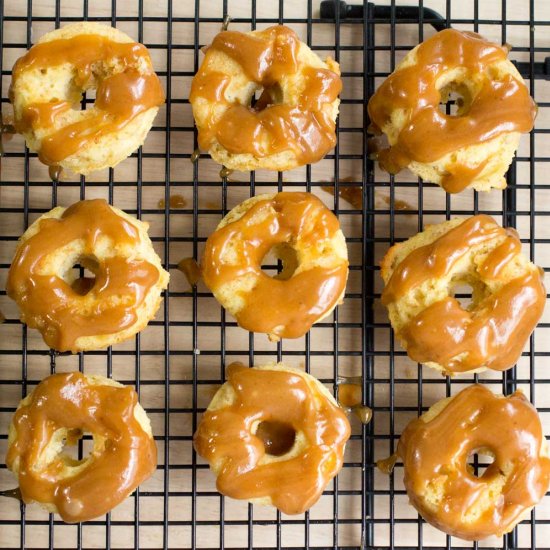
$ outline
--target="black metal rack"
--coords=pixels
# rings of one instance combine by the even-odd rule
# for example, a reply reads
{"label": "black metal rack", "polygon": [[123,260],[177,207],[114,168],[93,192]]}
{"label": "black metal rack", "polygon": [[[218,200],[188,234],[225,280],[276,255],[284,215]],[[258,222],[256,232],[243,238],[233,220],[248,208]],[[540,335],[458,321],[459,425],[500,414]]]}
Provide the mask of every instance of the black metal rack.
{"label": "black metal rack", "polygon": [[[499,376],[461,376],[450,381],[412,364],[394,341],[385,312],[379,307],[380,287],[377,263],[391,242],[405,238],[432,222],[485,211],[506,225],[518,227],[531,258],[547,269],[546,247],[550,244],[544,221],[550,211],[544,200],[550,187],[543,171],[550,156],[536,141],[549,133],[542,122],[525,140],[508,174],[508,189],[492,194],[493,203],[473,192],[465,200],[452,198],[436,187],[405,176],[391,177],[378,171],[367,156],[368,120],[365,104],[380,81],[395,67],[396,59],[437,29],[453,26],[484,32],[498,30],[498,40],[505,44],[514,29],[524,29],[525,41],[511,52],[540,107],[539,122],[550,104],[539,99],[548,78],[548,20],[537,15],[545,0],[492,1],[491,16],[485,16],[489,2],[470,0],[467,17],[454,18],[457,3],[450,0],[415,2],[395,1],[381,7],[369,2],[346,8],[336,1],[268,2],[253,0],[213,0],[207,13],[201,0],[167,0],[161,4],[137,0],[123,9],[121,0],[32,1],[0,0],[0,20],[2,113],[9,112],[7,93],[12,62],[41,34],[70,22],[90,19],[119,27],[150,48],[167,93],[166,105],[144,147],[106,176],[52,182],[34,155],[17,138],[7,144],[0,180],[0,284],[3,288],[16,239],[33,219],[53,206],[97,195],[139,217],[152,220],[153,240],[173,278],[158,317],[132,344],[70,357],[47,350],[33,332],[19,323],[16,310],[1,290],[0,307],[7,317],[0,329],[0,453],[5,453],[8,421],[22,395],[51,371],[76,369],[104,374],[135,385],[153,420],[160,455],[157,475],[130,497],[122,510],[83,525],[66,526],[56,517],[2,498],[0,502],[0,547],[43,548],[163,548],[478,548],[486,544],[459,542],[428,527],[407,504],[399,464],[390,478],[377,472],[374,461],[393,452],[403,423],[426,410],[436,400],[475,380],[493,385],[507,394],[522,386],[544,417],[550,410],[545,394],[550,378],[544,371],[548,351],[543,337],[550,324],[542,321],[517,367]],[[229,501],[218,495],[206,465],[192,452],[192,435],[215,386],[223,381],[225,366],[237,358],[255,364],[268,360],[299,361],[336,391],[339,376],[362,376],[364,402],[374,410],[373,422],[365,426],[355,424],[343,471],[326,492],[320,504],[303,516],[289,517]],[[303,39],[320,55],[331,54],[342,64],[344,87],[336,150],[317,166],[293,174],[250,175],[244,182],[221,176],[205,154],[194,165],[189,162],[197,143],[185,90],[200,63],[200,49],[228,16],[233,16],[230,25],[242,30],[284,23],[297,29]],[[345,226],[351,254],[351,275],[344,305],[299,342],[270,345],[253,334],[239,340],[236,324],[226,316],[203,286],[188,290],[175,270],[181,255],[198,257],[207,236],[216,223],[242,196],[282,189],[308,190],[321,194],[328,204],[333,200],[320,190],[329,177],[335,182],[334,208]],[[540,506],[512,533],[490,545],[501,548],[550,548],[550,511]],[[346,185],[362,188],[363,209],[356,210],[337,195],[345,177]],[[188,207],[170,211],[169,197],[175,191],[188,197]],[[3,463],[0,467],[0,489],[12,488],[14,481]],[[399,210],[396,200],[403,193],[417,204],[410,210]],[[525,18],[507,20],[508,11],[521,3]],[[334,40],[318,40],[319,29],[329,30]],[[406,30],[415,32],[409,43],[401,42]],[[164,198],[166,207],[155,206],[156,198]],[[207,202],[211,196],[220,202],[213,206]]]}

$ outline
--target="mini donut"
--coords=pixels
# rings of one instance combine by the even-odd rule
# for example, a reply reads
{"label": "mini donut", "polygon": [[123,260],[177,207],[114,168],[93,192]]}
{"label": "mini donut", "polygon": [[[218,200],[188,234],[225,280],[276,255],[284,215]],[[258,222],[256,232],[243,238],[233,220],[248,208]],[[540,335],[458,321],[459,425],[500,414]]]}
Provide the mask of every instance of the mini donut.
{"label": "mini donut", "polygon": [[[161,302],[161,292],[167,287],[169,275],[163,268],[147,234],[148,225],[109,205],[102,199],[79,201],[68,208],[57,207],[42,216],[31,225],[20,239],[7,279],[7,293],[19,306],[22,322],[40,331],[46,344],[55,350],[76,352],[103,348],[130,338],[145,327],[154,316]],[[72,267],[77,264],[89,269],[96,277],[80,277]]]}
{"label": "mini donut", "polygon": [[[239,325],[246,330],[268,334],[270,340],[277,341],[281,338],[297,338],[302,336],[317,322],[329,315],[343,299],[348,273],[348,262],[345,238],[333,213],[313,194],[301,192],[281,192],[277,194],[265,194],[250,198],[229,212],[207,240],[202,260],[202,275],[205,283],[223,307],[235,317]],[[283,263],[283,271],[275,277],[269,276],[261,270],[262,260],[271,249]]]}
{"label": "mini donut", "polygon": [[[518,147],[521,133],[530,131],[533,127],[537,109],[520,74],[507,58],[508,49],[488,41],[475,33],[446,29],[420,44],[409,53],[369,100],[368,113],[375,133],[383,132],[387,136],[389,147],[376,153],[381,167],[393,174],[406,167],[426,181],[436,183],[451,194],[470,188],[480,191],[506,188],[505,173]],[[439,104],[446,101],[453,91],[462,95],[456,114],[448,115],[440,111]]]}
{"label": "mini donut", "polygon": [[[467,540],[479,540],[494,535],[500,536],[512,530],[544,496],[550,485],[550,461],[540,419],[536,410],[519,390],[509,397],[494,394],[484,386],[476,384],[466,388],[455,396],[439,401],[420,417],[407,425],[399,441],[397,453],[403,462],[405,487],[411,503],[426,521],[448,534]],[[495,460],[478,478],[468,462],[469,456],[475,453],[491,457]]]}
{"label": "mini donut", "polygon": [[[65,168],[78,174],[85,174],[116,165],[127,157],[143,143],[160,106],[164,103],[164,93],[158,77],[154,72],[148,50],[117,29],[96,23],[82,22],[69,25],[46,34],[14,65],[10,96],[14,109],[14,122],[16,130],[23,135],[29,148],[38,153],[40,160],[47,165]],[[82,94],[90,90],[96,90],[96,102],[85,110],[80,109]]]}
{"label": "mini donut", "polygon": [[207,460],[217,479],[217,489],[221,494],[237,499],[244,499],[256,504],[271,505],[288,514],[301,514],[315,504],[329,482],[342,468],[345,445],[350,436],[350,426],[345,414],[325,387],[311,375],[280,363],[270,363],[259,367],[247,368],[239,364],[231,364],[228,369],[228,380],[217,392],[200,422],[194,437],[194,445],[198,454]]}
{"label": "mini donut", "polygon": [[[487,369],[499,371],[506,370],[515,364],[543,312],[546,300],[542,271],[521,253],[521,243],[515,230],[502,228],[488,215],[479,215],[465,219],[459,218],[429,227],[424,231],[409,239],[392,247],[381,262],[381,274],[385,284],[381,301],[388,308],[390,320],[396,334],[411,359],[451,375],[460,372],[480,372]],[[462,284],[472,286],[472,303],[465,309],[453,295],[453,289]]]}
{"label": "mini donut", "polygon": [[[148,417],[138,401],[138,396],[134,389],[102,376],[86,376],[79,372],[54,374],[46,378],[19,404],[9,428],[6,465],[18,478],[21,495],[25,503],[37,502],[50,513],[58,513],[66,523],[87,521],[105,514],[121,502],[156,470],[157,452]],[[93,436],[93,448],[89,455],[81,460],[76,460],[63,452],[64,444],[74,445],[86,432]]]}
{"label": "mini donut", "polygon": [[[260,31],[247,32],[225,31],[218,34],[206,51],[205,58],[192,83],[190,99],[197,128],[200,148],[209,152],[212,158],[229,169],[245,171],[258,169],[287,170],[322,159],[336,144],[335,121],[338,114],[339,101],[338,96],[342,87],[338,63],[329,58],[324,62],[303,43],[291,29],[280,25]],[[262,91],[257,103],[251,105],[255,93]]]}

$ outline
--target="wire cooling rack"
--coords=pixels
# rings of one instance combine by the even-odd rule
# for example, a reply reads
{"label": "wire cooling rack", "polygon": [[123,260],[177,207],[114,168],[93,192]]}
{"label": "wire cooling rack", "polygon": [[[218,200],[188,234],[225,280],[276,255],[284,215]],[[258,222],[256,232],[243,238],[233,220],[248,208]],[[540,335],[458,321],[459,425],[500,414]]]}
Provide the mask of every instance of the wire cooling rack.
{"label": "wire cooling rack", "polygon": [[[550,418],[548,312],[538,327],[516,368],[504,373],[446,379],[411,362],[394,341],[386,314],[379,302],[381,286],[377,263],[392,242],[409,237],[427,224],[485,211],[505,225],[518,227],[527,254],[547,270],[550,260],[548,141],[550,112],[547,55],[550,45],[550,7],[545,0],[425,1],[408,8],[406,2],[378,2],[346,7],[335,2],[231,0],[70,0],[0,0],[1,83],[3,116],[9,122],[8,88],[12,63],[42,34],[71,21],[92,20],[114,25],[148,46],[168,97],[143,148],[113,170],[52,183],[46,170],[18,137],[6,142],[1,167],[0,208],[0,285],[3,289],[17,238],[32,221],[56,204],[66,205],[83,198],[104,197],[117,206],[149,222],[154,245],[171,273],[171,284],[157,318],[133,340],[107,350],[70,356],[49,351],[35,332],[20,325],[15,305],[0,291],[0,307],[7,320],[0,327],[0,455],[5,456],[8,424],[20,398],[51,372],[73,370],[106,375],[136,386],[151,418],[159,452],[159,466],[155,475],[111,514],[81,525],[67,525],[35,506],[27,508],[7,497],[0,500],[0,548],[472,548],[550,548],[550,506],[545,500],[511,535],[474,544],[447,537],[422,521],[407,501],[399,463],[390,477],[377,471],[375,461],[392,453],[403,426],[441,398],[478,379],[507,394],[521,387],[537,406],[549,434]],[[508,174],[508,190],[483,195],[468,191],[453,197],[404,173],[391,178],[367,159],[367,99],[404,54],[420,41],[447,26],[478,31],[494,41],[513,44],[512,54],[540,108],[535,131],[523,138],[518,155]],[[314,508],[300,516],[284,516],[276,511],[221,497],[206,464],[193,453],[191,438],[201,414],[224,377],[225,366],[236,359],[256,365],[275,359],[306,368],[336,392],[339,377],[362,376],[364,402],[374,410],[373,421],[365,427],[352,417],[353,434],[347,448],[345,467]],[[201,46],[209,43],[228,15],[231,29],[248,30],[286,22],[321,56],[332,55],[341,63],[344,83],[336,149],[318,164],[289,172],[219,175],[220,168],[204,154],[194,165],[190,160],[197,143],[188,97],[191,79],[201,61]],[[270,345],[265,336],[245,333],[227,316],[202,284],[191,291],[176,266],[182,257],[200,257],[205,240],[224,214],[248,196],[283,189],[313,191],[338,213],[347,238],[351,262],[350,279],[344,304],[303,338]],[[356,208],[337,195],[343,185],[362,189],[362,209]],[[15,487],[15,479],[0,465],[0,490]],[[170,195],[182,195],[185,207],[170,209]],[[77,450],[82,457],[90,442],[85,440]],[[321,189],[334,184],[336,197]],[[83,109],[94,97],[83,99]]]}

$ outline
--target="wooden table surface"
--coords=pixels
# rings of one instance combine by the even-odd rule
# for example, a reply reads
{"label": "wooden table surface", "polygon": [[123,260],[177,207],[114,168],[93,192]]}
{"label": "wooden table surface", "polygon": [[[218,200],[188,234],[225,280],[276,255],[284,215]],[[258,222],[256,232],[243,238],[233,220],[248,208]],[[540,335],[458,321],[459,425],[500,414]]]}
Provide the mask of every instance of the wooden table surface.
{"label": "wooden table surface", "polygon": [[[6,142],[0,173],[0,288],[4,288],[6,275],[18,237],[29,223],[56,204],[67,205],[81,198],[102,197],[149,222],[155,247],[172,272],[169,294],[155,321],[137,338],[104,351],[77,356],[54,356],[34,330],[23,329],[14,303],[1,292],[0,309],[8,320],[0,326],[0,456],[5,456],[7,427],[20,397],[50,372],[83,369],[85,373],[99,373],[132,384],[139,382],[141,402],[149,412],[159,449],[159,469],[141,488],[139,499],[131,497],[105,518],[79,526],[66,525],[32,505],[23,516],[18,502],[6,498],[0,505],[0,547],[51,547],[122,548],[201,547],[249,547],[360,546],[364,502],[373,506],[366,518],[372,547],[446,547],[446,536],[428,525],[420,523],[403,490],[401,467],[390,477],[378,472],[372,461],[390,455],[405,424],[436,401],[474,381],[471,375],[451,381],[410,361],[391,337],[387,316],[378,298],[374,302],[373,323],[362,330],[362,272],[374,272],[376,293],[382,289],[377,264],[392,241],[410,236],[427,224],[479,211],[492,213],[499,222],[516,225],[524,242],[524,252],[544,268],[550,267],[549,174],[550,84],[541,78],[527,82],[540,108],[534,134],[522,138],[515,169],[517,185],[515,193],[494,192],[479,195],[469,191],[451,197],[435,186],[420,184],[409,172],[400,173],[391,184],[388,175],[375,169],[373,207],[363,215],[341,199],[336,207],[349,245],[351,271],[346,300],[333,317],[303,338],[274,345],[263,335],[250,336],[229,319],[222,329],[223,311],[201,283],[191,292],[176,265],[183,256],[200,257],[206,239],[226,211],[254,193],[310,189],[333,208],[335,198],[320,188],[337,179],[361,183],[365,177],[363,120],[365,115],[363,48],[364,26],[360,23],[342,23],[338,29],[340,48],[336,48],[335,25],[329,22],[306,23],[308,1],[285,0],[282,15],[305,41],[308,37],[320,56],[337,56],[344,74],[338,153],[312,166],[278,174],[266,172],[231,174],[228,185],[222,185],[219,166],[204,154],[195,166],[190,161],[195,138],[188,96],[191,79],[202,56],[195,44],[206,45],[219,30],[225,4],[231,17],[249,21],[230,23],[230,29],[249,30],[253,4],[258,29],[279,17],[279,3],[223,0],[140,2],[136,0],[63,0],[57,13],[54,0],[10,1],[2,3],[2,113],[9,118],[9,71],[28,43],[55,28],[57,15],[61,24],[81,18],[87,5],[89,19],[103,18],[151,47],[152,58],[172,101],[161,110],[140,155],[134,155],[111,171],[105,170],[84,179],[69,176],[55,186],[49,181],[47,168],[26,151],[20,136]],[[352,417],[353,437],[346,450],[346,467],[307,517],[280,516],[273,510],[219,497],[213,475],[193,453],[191,437],[197,421],[221,381],[225,365],[236,359],[257,364],[282,357],[289,365],[306,366],[333,390],[337,376],[360,376],[368,365],[374,420],[365,429]],[[452,18],[455,28],[472,30],[475,11],[481,21],[476,30],[493,40],[512,44],[511,59],[530,61],[529,45],[535,46],[534,61],[542,61],[550,49],[550,2],[538,0],[530,14],[528,1],[425,1],[424,5]],[[550,433],[549,308],[513,374],[484,373],[478,377],[499,391],[520,387],[540,409],[546,432]],[[392,26],[380,22],[374,25],[374,72],[383,76],[419,39],[419,23],[399,24],[394,35],[398,49],[390,52]],[[550,547],[550,501],[547,497],[530,520],[518,526],[517,547]],[[186,208],[167,213],[158,200],[179,193],[186,199]],[[0,467],[0,490],[16,486],[12,474]],[[375,263],[365,263],[362,249],[374,248]],[[502,538],[481,542],[479,547],[502,547]],[[397,200],[406,202],[410,209],[392,213]],[[450,545],[471,547],[472,543],[451,539]],[[314,17],[318,19],[319,1],[310,4]],[[141,4],[146,19],[141,26],[137,20]],[[372,481],[371,490],[364,501],[361,492]],[[421,29],[427,38],[433,29],[427,23]],[[372,232],[366,242],[364,219]],[[195,5],[200,7],[200,20],[195,21]],[[27,23],[32,17],[32,33],[27,36]],[[516,215],[508,215],[516,199]],[[514,23],[501,26],[503,17]],[[391,531],[388,517],[397,522]],[[174,20],[166,23],[170,9]]]}

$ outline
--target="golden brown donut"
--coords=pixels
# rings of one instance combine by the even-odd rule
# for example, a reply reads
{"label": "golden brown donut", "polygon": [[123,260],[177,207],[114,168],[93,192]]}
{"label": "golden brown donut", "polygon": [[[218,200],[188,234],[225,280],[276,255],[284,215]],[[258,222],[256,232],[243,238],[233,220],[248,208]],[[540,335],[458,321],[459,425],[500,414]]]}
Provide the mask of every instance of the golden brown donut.
{"label": "golden brown donut", "polygon": [[[148,224],[134,218],[99,199],[79,201],[68,208],[58,207],[43,215],[30,226],[20,239],[8,274],[7,293],[18,304],[23,322],[40,331],[47,345],[56,350],[73,352],[98,349],[126,340],[144,328],[157,311],[161,301],[161,292],[167,287],[169,275],[163,268],[147,234]],[[91,270],[95,278],[79,278],[73,267],[77,263]]]}
{"label": "golden brown donut", "polygon": [[[164,92],[155,72],[147,49],[116,28],[92,22],[81,22],[68,25],[44,35],[14,66],[10,94],[10,98],[14,108],[14,122],[16,130],[24,136],[29,149],[38,153],[40,160],[49,166],[58,166],[79,174],[85,174],[107,167],[113,167],[128,156],[142,144],[164,99]],[[82,93],[95,89],[96,97],[94,104],[85,110],[80,109]]]}
{"label": "golden brown donut", "polygon": [[[519,72],[507,58],[507,49],[484,39],[476,33],[446,29],[420,44],[409,53],[369,100],[368,111],[375,133],[383,132],[388,137],[389,147],[377,153],[380,165],[389,172],[396,173],[406,167],[426,181],[437,183],[449,193],[455,193],[467,188],[483,191],[506,187],[505,173],[519,144],[520,134],[532,130],[536,113],[536,106]],[[448,115],[440,111],[439,106],[454,91],[462,96],[456,113]]]}
{"label": "golden brown donut", "polygon": [[[58,513],[64,521],[70,523],[86,521],[105,514],[121,502],[156,470],[157,452],[148,417],[138,401],[138,397],[134,389],[102,376],[86,376],[78,372],[51,375],[44,379],[18,406],[9,429],[6,465],[18,478],[21,495],[25,503],[36,502],[52,513]],[[89,455],[81,460],[76,460],[63,452],[63,445],[75,445],[84,433],[90,433],[93,438],[93,449]]]}
{"label": "golden brown donut", "polygon": [[[397,336],[411,359],[451,375],[460,372],[479,372],[487,369],[506,370],[515,364],[544,310],[546,298],[542,271],[522,254],[520,240],[514,229],[502,229],[489,215],[479,215],[465,219],[459,218],[433,226],[407,240],[392,247],[381,262],[381,274],[385,284],[381,300],[388,309],[391,323]],[[454,289],[461,285],[472,286],[472,303],[464,308],[454,296]]]}
{"label": "golden brown donut", "polygon": [[200,422],[194,437],[196,452],[206,459],[217,477],[217,488],[222,494],[238,499],[245,499],[254,503],[274,506],[286,514],[300,514],[310,508],[318,500],[327,484],[342,468],[345,445],[350,435],[350,426],[345,414],[325,387],[311,375],[280,363],[272,363],[259,367],[247,368],[239,364],[229,365],[228,380],[216,394]]}
{"label": "golden brown donut", "polygon": [[[281,171],[321,160],[336,145],[335,124],[339,103],[338,96],[342,87],[338,63],[329,58],[324,62],[303,43],[291,29],[279,25],[260,31],[247,32],[225,31],[218,34],[207,49],[205,58],[193,81],[190,96],[194,116],[199,133],[198,139],[201,149],[208,151],[214,160],[230,169],[246,171],[262,168]],[[255,104],[251,105],[255,93],[262,91],[261,96]]]}
{"label": "golden brown donut", "polygon": [[[403,461],[405,486],[411,503],[428,522],[448,534],[467,540],[478,540],[494,535],[499,536],[512,530],[544,496],[550,485],[550,462],[540,420],[536,410],[520,391],[506,397],[494,394],[484,386],[472,385],[454,396],[438,402],[419,418],[408,424],[400,438],[397,452]],[[468,463],[469,455],[478,453],[495,459],[478,478]]]}
{"label": "golden brown donut", "polygon": [[[303,336],[314,324],[328,315],[343,299],[348,273],[347,246],[337,218],[319,199],[310,193],[296,192],[282,192],[277,194],[260,195],[247,200],[230,211],[207,241],[201,262],[203,280],[219,302],[236,318],[240,326],[250,331],[266,333],[273,342],[283,338],[297,338]],[[283,262],[283,272],[272,278],[261,270],[263,257],[272,249]]]}

